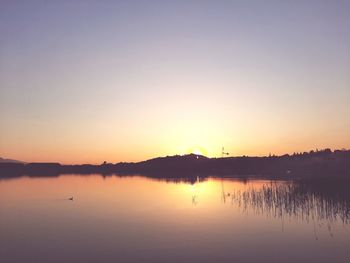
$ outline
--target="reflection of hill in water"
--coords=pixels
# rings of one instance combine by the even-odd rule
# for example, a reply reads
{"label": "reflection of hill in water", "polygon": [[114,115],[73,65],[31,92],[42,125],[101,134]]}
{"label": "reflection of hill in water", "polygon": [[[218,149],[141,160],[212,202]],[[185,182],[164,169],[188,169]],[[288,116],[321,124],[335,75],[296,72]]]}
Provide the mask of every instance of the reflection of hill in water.
{"label": "reflection of hill in water", "polygon": [[301,182],[288,182],[284,183],[276,182],[266,183],[261,187],[257,188],[253,186],[249,186],[244,190],[234,190],[226,194],[226,200],[231,197],[231,202],[237,204],[244,212],[253,211],[254,213],[267,215],[282,219],[289,218],[300,219],[307,222],[311,221],[320,223],[323,221],[329,222],[334,222],[338,220],[345,224],[349,224],[350,220],[350,194],[345,189],[349,182],[326,182],[308,182],[305,181]]}

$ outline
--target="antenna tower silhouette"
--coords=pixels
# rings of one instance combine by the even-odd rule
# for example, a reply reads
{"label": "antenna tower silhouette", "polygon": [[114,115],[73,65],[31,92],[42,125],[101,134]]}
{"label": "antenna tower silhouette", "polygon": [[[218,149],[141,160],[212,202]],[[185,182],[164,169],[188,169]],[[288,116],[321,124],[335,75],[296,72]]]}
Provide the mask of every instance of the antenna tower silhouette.
{"label": "antenna tower silhouette", "polygon": [[226,155],[227,157],[229,154],[227,151],[226,153],[223,146],[222,149],[221,156],[222,158]]}

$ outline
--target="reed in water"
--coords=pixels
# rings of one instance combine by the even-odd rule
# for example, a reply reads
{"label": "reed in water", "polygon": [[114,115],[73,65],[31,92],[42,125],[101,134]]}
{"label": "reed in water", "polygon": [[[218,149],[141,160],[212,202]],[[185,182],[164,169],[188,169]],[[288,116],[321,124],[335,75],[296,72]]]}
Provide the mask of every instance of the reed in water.
{"label": "reed in water", "polygon": [[231,198],[231,202],[236,204],[246,212],[252,211],[257,214],[263,214],[283,219],[289,217],[297,218],[307,222],[315,220],[319,222],[323,221],[332,222],[339,220],[346,225],[350,222],[350,199],[348,195],[343,196],[339,193],[330,194],[329,192],[325,193],[318,191],[306,183],[300,182],[288,182],[284,183],[278,182],[269,182],[260,187],[247,186],[245,190],[233,190],[228,194]]}

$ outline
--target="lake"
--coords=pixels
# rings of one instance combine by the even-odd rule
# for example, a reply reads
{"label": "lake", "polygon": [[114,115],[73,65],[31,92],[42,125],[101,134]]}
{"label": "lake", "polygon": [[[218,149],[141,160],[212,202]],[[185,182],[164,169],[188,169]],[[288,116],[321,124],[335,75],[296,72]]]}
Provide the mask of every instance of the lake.
{"label": "lake", "polygon": [[330,191],[331,187],[281,181],[257,180],[245,180],[222,178],[195,178],[191,180],[165,180],[136,176],[63,175],[56,177],[22,177],[0,180],[0,262],[299,262],[350,262],[350,198],[346,191]]}

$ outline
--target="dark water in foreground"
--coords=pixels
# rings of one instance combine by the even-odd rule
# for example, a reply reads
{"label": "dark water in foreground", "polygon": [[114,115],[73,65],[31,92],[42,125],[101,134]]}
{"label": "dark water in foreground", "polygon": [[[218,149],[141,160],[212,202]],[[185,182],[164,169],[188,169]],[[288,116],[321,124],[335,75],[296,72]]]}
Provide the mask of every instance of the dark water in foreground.
{"label": "dark water in foreground", "polygon": [[[169,182],[141,177],[115,177],[67,175],[54,178],[23,178],[0,180],[0,262],[299,262],[350,262],[350,200],[349,195],[340,191],[329,191],[333,187],[270,181],[244,181],[224,179],[210,179],[192,184],[184,182]],[[68,200],[73,195],[74,201]]]}

